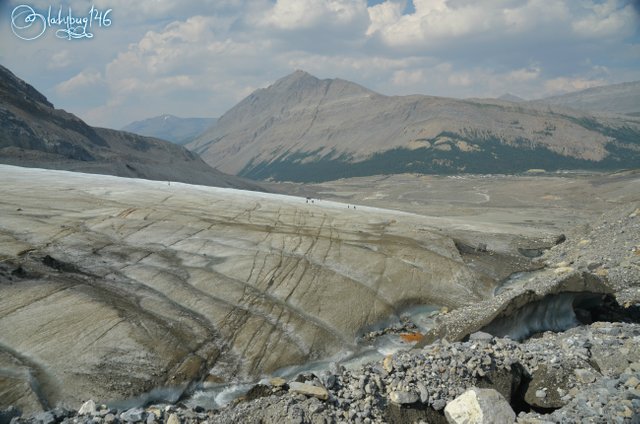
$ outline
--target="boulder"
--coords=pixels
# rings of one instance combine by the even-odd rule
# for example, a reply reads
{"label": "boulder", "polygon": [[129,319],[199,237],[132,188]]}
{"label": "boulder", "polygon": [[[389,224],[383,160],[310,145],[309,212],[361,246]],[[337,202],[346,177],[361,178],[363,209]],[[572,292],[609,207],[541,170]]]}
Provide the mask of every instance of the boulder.
{"label": "boulder", "polygon": [[274,377],[269,380],[269,384],[274,387],[279,388],[283,387],[287,384],[286,380],[280,377]]}
{"label": "boulder", "polygon": [[143,421],[145,417],[145,411],[141,408],[133,408],[123,412],[120,416],[121,420],[124,421],[133,423]]}
{"label": "boulder", "polygon": [[[603,375],[616,375],[624,372],[627,367],[632,363],[640,361],[640,353],[634,348],[633,343],[628,341],[623,345],[613,349],[609,346],[595,344],[591,349],[592,360]],[[604,323],[597,323],[593,325],[601,331],[608,331],[608,324]]]}
{"label": "boulder", "polygon": [[444,410],[447,422],[451,424],[514,424],[516,415],[512,408],[502,395],[495,390],[491,389],[484,389],[472,388],[447,404]]}
{"label": "boulder", "polygon": [[384,370],[388,373],[391,373],[393,370],[394,369],[393,364],[393,356],[391,355],[387,355],[383,360],[383,366]]}
{"label": "boulder", "polygon": [[264,397],[269,396],[274,392],[270,386],[261,384],[256,384],[246,393],[245,398],[248,402],[249,401]]}
{"label": "boulder", "polygon": [[389,395],[389,400],[394,403],[399,405],[408,404],[412,404],[418,401],[420,397],[416,393],[408,391],[392,391]]}
{"label": "boulder", "polygon": [[434,408],[418,402],[410,405],[401,405],[389,402],[386,407],[384,413],[384,422],[391,424],[399,424],[424,422],[438,424],[444,422],[441,412],[435,410]]}
{"label": "boulder", "polygon": [[289,390],[296,393],[302,394],[306,396],[315,397],[321,400],[327,400],[329,396],[328,392],[325,388],[303,383],[297,382],[290,382],[289,385]]}
{"label": "boulder", "polygon": [[562,367],[548,367],[541,363],[536,371],[532,372],[531,380],[527,388],[525,395],[525,402],[532,406],[540,408],[559,408],[565,405],[567,402],[562,400],[563,394],[569,391],[568,383],[570,380],[570,374],[573,372]]}
{"label": "boulder", "polygon": [[469,336],[469,340],[472,341],[491,341],[493,337],[494,336],[490,334],[485,332],[479,331],[473,333]]}
{"label": "boulder", "polygon": [[172,413],[167,420],[167,424],[180,424],[181,422],[177,414],[173,413]]}
{"label": "boulder", "polygon": [[42,424],[53,424],[57,421],[56,420],[53,414],[49,411],[45,412],[43,412],[36,415],[35,415],[33,419],[35,423]]}
{"label": "boulder", "polygon": [[82,405],[78,411],[78,415],[95,415],[96,413],[96,405],[94,401],[93,400],[89,400],[82,404]]}
{"label": "boulder", "polygon": [[523,383],[526,379],[527,372],[520,363],[514,363],[508,368],[499,368],[490,370],[484,377],[477,378],[474,383],[475,387],[482,389],[494,389],[506,399],[511,400],[515,398]]}

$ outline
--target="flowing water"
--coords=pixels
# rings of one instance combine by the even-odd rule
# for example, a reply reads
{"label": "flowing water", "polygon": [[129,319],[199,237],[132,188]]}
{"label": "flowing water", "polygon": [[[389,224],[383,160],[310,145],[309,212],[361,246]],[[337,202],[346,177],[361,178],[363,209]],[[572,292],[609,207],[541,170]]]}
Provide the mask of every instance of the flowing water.
{"label": "flowing water", "polygon": [[[271,377],[281,377],[287,380],[295,378],[300,373],[313,373],[318,375],[339,365],[348,370],[356,369],[367,363],[381,360],[386,356],[413,347],[417,341],[402,336],[408,333],[402,330],[408,323],[413,323],[411,334],[423,334],[434,327],[436,318],[441,307],[433,305],[419,305],[406,308],[397,315],[366,328],[359,332],[355,350],[346,350],[326,359],[281,368],[270,375],[257,381],[222,384],[203,385],[193,392],[184,402],[188,407],[219,408],[244,395],[257,383],[266,383]],[[373,333],[379,333],[373,337],[364,337]],[[392,332],[386,332],[385,329],[392,329]]]}
{"label": "flowing water", "polygon": [[[250,381],[239,381],[222,384],[205,383],[190,391],[189,395],[184,399],[184,388],[160,388],[134,399],[123,402],[127,407],[140,406],[151,401],[164,401],[175,402],[179,397],[183,397],[183,403],[191,408],[199,407],[213,409],[222,407],[247,393],[251,388],[260,383],[265,384],[273,377],[280,377],[290,380],[303,373],[313,373],[317,375],[340,366],[351,371],[365,364],[381,360],[387,355],[412,348],[420,338],[436,325],[440,307],[433,305],[419,305],[406,308],[393,316],[361,330],[356,337],[355,349],[341,351],[331,357],[298,365],[284,367],[263,378]],[[602,295],[591,293],[562,293],[543,298],[539,301],[526,305],[508,317],[498,319],[486,326],[483,330],[497,336],[506,336],[516,340],[521,340],[535,333],[548,330],[561,331],[580,325],[574,307],[590,309],[601,301]],[[536,271],[514,273],[495,288],[495,295],[525,284]]]}

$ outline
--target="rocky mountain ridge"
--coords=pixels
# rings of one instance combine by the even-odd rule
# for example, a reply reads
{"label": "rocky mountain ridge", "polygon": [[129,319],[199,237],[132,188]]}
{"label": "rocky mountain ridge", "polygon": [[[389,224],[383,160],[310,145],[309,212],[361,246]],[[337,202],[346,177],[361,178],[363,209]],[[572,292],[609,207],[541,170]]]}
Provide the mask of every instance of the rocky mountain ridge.
{"label": "rocky mountain ridge", "polygon": [[497,98],[499,99],[497,100],[502,100],[517,103],[525,102],[526,100],[516,95],[514,95],[510,93],[506,93]]}
{"label": "rocky mountain ridge", "polygon": [[156,180],[189,182],[198,184],[261,190],[259,185],[234,176],[224,174],[210,167],[192,152],[166,141],[115,130],[91,127],[74,115],[55,108],[46,98],[33,87],[17,77],[7,69],[0,65],[0,163],[23,166],[70,170]]}
{"label": "rocky mountain ridge", "polygon": [[622,114],[636,116],[640,116],[640,81],[634,81],[617,84],[594,87],[561,95],[549,97],[528,102],[531,104],[550,105],[556,107],[562,107],[569,108],[597,113]]}
{"label": "rocky mountain ridge", "polygon": [[617,168],[636,167],[639,163],[640,120],[632,117],[613,116],[605,117],[570,110],[496,100],[478,100],[468,101],[418,95],[406,96],[384,96],[353,83],[339,79],[320,80],[302,71],[297,71],[266,88],[257,90],[221,117],[215,126],[187,146],[213,166],[223,171],[252,178],[300,181],[320,181],[356,176],[410,172],[423,173],[513,173],[535,168],[552,170],[564,168]]}

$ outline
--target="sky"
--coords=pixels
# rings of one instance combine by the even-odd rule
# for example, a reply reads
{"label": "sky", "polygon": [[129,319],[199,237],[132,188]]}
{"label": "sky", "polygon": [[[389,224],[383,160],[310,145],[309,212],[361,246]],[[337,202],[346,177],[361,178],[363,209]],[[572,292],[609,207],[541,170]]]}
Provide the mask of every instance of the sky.
{"label": "sky", "polygon": [[[607,84],[640,80],[640,0],[180,0],[0,0],[0,63],[43,93],[56,107],[72,112],[92,125],[119,129],[130,122],[167,113],[182,117],[219,117],[256,89],[265,87],[299,68],[321,78],[342,78],[387,95],[421,94],[462,98],[497,97],[508,92],[530,100]],[[58,14],[68,20],[69,13],[76,21],[68,33],[66,23],[58,21]],[[24,19],[31,15],[30,28]]]}

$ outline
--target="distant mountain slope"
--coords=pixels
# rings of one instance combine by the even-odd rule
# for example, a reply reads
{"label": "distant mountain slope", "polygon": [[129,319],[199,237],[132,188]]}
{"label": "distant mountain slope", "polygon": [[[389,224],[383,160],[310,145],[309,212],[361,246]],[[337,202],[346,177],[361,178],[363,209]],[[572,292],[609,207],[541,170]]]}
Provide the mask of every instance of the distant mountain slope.
{"label": "distant mountain slope", "polygon": [[640,81],[624,83],[591,88],[580,91],[533,101],[530,103],[537,104],[545,104],[570,108],[587,111],[596,112],[624,114],[636,116],[640,116]]}
{"label": "distant mountain slope", "polygon": [[600,118],[574,111],[495,100],[459,100],[418,95],[389,97],[378,94],[356,84],[338,79],[320,80],[302,71],[297,71],[265,89],[257,90],[221,117],[216,125],[187,146],[202,156],[205,161],[222,171],[252,178],[303,181],[325,181],[344,177],[408,172],[429,173],[512,173],[534,168],[556,169],[567,168],[595,168],[608,169],[640,167],[640,119],[629,117]]}
{"label": "distant mountain slope", "polygon": [[133,122],[122,128],[122,130],[145,136],[153,137],[165,140],[170,141],[176,144],[183,145],[191,141],[210,127],[215,124],[217,118],[181,118],[171,115],[163,115]]}
{"label": "distant mountain slope", "polygon": [[91,127],[72,114],[56,108],[40,93],[30,85],[18,78],[6,68],[0,66],[0,163],[24,166],[66,170],[159,180],[177,181],[196,184],[262,190],[258,185],[213,169],[205,163],[195,154],[170,142],[119,131]]}
{"label": "distant mountain slope", "polygon": [[497,98],[500,100],[503,100],[516,103],[525,102],[526,100],[518,96],[508,93],[506,93],[501,96]]}

